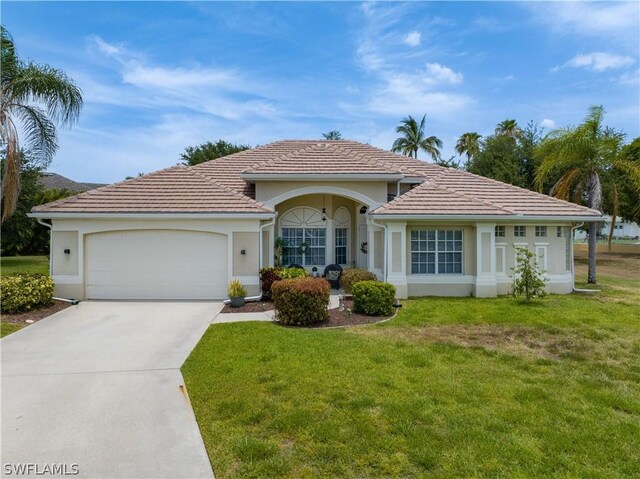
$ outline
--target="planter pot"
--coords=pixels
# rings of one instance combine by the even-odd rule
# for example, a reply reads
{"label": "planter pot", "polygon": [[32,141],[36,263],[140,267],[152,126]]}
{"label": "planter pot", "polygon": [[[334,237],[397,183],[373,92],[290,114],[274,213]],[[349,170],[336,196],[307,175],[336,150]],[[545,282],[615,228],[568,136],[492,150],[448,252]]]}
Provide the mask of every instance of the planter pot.
{"label": "planter pot", "polygon": [[230,303],[232,307],[242,307],[245,303],[245,297],[233,297],[231,298],[230,299]]}

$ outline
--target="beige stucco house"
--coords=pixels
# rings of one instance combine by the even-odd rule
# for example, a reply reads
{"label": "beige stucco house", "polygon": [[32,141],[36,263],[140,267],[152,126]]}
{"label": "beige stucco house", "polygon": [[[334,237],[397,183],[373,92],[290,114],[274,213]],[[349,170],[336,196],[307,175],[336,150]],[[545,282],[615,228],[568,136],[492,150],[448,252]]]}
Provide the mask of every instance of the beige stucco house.
{"label": "beige stucco house", "polygon": [[283,262],[300,264],[309,269],[335,263],[366,268],[397,287],[398,297],[436,295],[491,297],[509,292],[516,246],[526,247],[534,251],[548,278],[548,289],[555,293],[570,293],[573,287],[572,228],[581,222],[601,219],[597,211],[458,170],[438,166],[351,141],[280,141],[191,167],[177,166],[34,208],[32,215],[51,227],[51,270],[58,296],[81,299],[224,299],[228,280],[239,277],[253,295],[259,292],[259,268],[274,264],[274,252],[278,237],[284,241]]}

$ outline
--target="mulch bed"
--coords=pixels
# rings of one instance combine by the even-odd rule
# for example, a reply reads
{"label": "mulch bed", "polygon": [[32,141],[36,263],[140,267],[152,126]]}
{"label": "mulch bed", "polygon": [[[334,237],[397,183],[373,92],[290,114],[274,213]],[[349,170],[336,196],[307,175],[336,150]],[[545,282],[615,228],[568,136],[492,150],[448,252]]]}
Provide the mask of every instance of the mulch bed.
{"label": "mulch bed", "polygon": [[3,322],[19,324],[32,324],[27,322],[27,320],[34,322],[41,320],[72,305],[71,303],[67,302],[54,300],[54,301],[44,308],[37,310],[33,310],[25,312],[12,314],[2,313],[2,320]]}
{"label": "mulch bed", "polygon": [[329,320],[308,326],[310,328],[322,328],[342,326],[349,326],[371,324],[379,322],[392,317],[395,312],[388,316],[369,316],[361,314],[351,313],[349,316],[347,309],[353,310],[353,301],[347,298],[344,302],[344,310],[334,309],[329,309]]}
{"label": "mulch bed", "polygon": [[262,312],[272,310],[274,309],[273,303],[270,301],[256,301],[254,302],[247,302],[241,307],[233,307],[229,304],[225,304],[221,312],[222,313],[237,313],[258,312]]}

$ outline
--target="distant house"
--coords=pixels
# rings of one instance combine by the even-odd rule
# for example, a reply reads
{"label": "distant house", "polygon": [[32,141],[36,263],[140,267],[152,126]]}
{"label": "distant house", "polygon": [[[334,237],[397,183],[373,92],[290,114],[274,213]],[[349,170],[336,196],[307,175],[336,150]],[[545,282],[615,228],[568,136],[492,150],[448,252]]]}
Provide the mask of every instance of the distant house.
{"label": "distant house", "polygon": [[83,192],[104,186],[106,184],[78,182],[72,180],[59,174],[51,172],[44,172],[41,177],[40,182],[45,190],[55,189],[58,190],[66,190],[70,192],[77,193]]}
{"label": "distant house", "polygon": [[[614,227],[613,238],[618,239],[636,239],[640,238],[640,225],[637,223],[628,221],[624,221],[618,218]],[[608,237],[609,236],[612,217],[609,215],[604,216],[599,235]],[[583,230],[576,230],[575,235],[575,239],[580,241],[582,240],[586,240],[587,236],[587,232]]]}

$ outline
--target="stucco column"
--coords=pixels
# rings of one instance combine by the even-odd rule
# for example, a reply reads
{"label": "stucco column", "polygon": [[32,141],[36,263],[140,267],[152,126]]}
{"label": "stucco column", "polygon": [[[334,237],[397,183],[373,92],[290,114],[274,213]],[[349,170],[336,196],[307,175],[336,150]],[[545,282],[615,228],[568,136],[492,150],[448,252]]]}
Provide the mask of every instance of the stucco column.
{"label": "stucco column", "polygon": [[366,224],[367,228],[367,270],[373,272],[375,268],[375,246],[373,226],[368,219]]}
{"label": "stucco column", "polygon": [[386,266],[387,276],[387,281],[396,287],[396,297],[401,298],[408,298],[407,268],[407,222],[389,222],[387,225],[387,262]]}
{"label": "stucco column", "polygon": [[476,270],[475,293],[475,297],[497,297],[496,267],[495,238],[495,223],[476,223]]}

